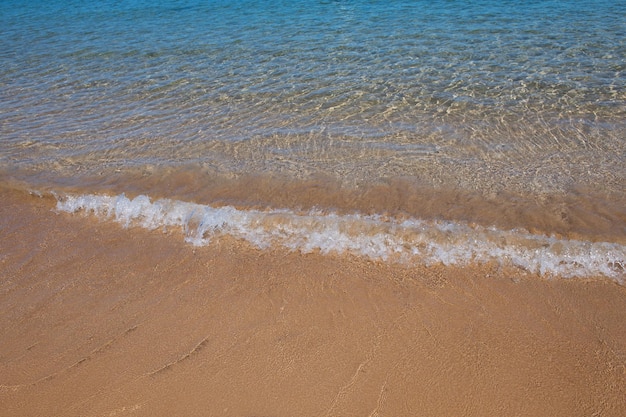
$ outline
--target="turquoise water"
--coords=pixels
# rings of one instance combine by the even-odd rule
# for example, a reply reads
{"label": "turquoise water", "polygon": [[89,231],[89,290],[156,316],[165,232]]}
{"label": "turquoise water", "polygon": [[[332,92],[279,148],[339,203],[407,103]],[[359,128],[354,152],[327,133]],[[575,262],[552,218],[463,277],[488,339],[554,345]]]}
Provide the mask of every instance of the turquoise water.
{"label": "turquoise water", "polygon": [[[70,186],[75,193],[89,195],[95,192],[146,194],[158,197],[291,209],[344,210],[374,214],[390,213],[518,228],[600,241],[626,241],[626,1],[408,1],[99,1],[1,1],[0,18],[0,175],[53,191]],[[324,179],[315,194],[310,183],[322,175]]]}
{"label": "turquoise water", "polygon": [[[67,163],[79,165],[94,152],[104,152],[106,163],[122,167],[135,164],[207,161],[233,169],[235,155],[211,156],[211,145],[217,142],[256,141],[264,159],[277,149],[314,160],[316,153],[334,151],[329,144],[310,144],[336,138],[341,144],[368,154],[383,149],[390,151],[441,152],[460,159],[491,151],[516,153],[574,152],[592,148],[610,154],[623,158],[626,105],[626,2],[546,1],[525,2],[397,1],[264,1],[54,2],[3,1],[1,17],[0,70],[3,164],[49,164],[65,157]],[[273,169],[268,163],[255,162],[249,169]]]}

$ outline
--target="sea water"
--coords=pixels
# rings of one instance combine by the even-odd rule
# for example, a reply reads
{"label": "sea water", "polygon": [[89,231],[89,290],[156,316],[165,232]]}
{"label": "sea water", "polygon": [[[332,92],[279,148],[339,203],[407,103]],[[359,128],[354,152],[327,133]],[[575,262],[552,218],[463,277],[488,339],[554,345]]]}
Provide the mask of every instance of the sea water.
{"label": "sea water", "polygon": [[84,211],[152,228],[171,225],[173,215],[191,243],[203,244],[223,232],[263,247],[278,244],[295,250],[358,254],[383,261],[460,263],[500,261],[541,273],[565,276],[604,275],[623,279],[626,251],[626,2],[622,1],[408,1],[109,1],[37,1],[3,0],[0,9],[0,172],[2,181],[58,197],[58,210]]}

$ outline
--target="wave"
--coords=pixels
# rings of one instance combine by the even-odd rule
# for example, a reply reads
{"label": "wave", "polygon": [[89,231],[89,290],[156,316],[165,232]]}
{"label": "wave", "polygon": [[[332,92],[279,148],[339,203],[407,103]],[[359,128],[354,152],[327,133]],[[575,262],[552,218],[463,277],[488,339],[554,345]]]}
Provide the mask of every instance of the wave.
{"label": "wave", "polygon": [[226,206],[218,207],[168,199],[153,200],[144,194],[130,199],[123,194],[115,196],[88,194],[55,194],[57,211],[90,214],[103,219],[114,220],[126,227],[138,226],[148,229],[181,229],[186,241],[200,247],[225,234],[243,240],[261,249],[277,245],[302,253],[319,252],[323,254],[349,254],[373,260],[411,264],[420,263],[426,264],[461,265],[492,262],[519,267],[529,272],[547,276],[578,277],[606,276],[622,284],[626,273],[626,246],[617,243],[583,241],[533,234],[521,229],[507,230],[457,222],[441,221],[427,221],[414,218],[399,219],[381,215],[341,214],[312,211],[300,213],[285,209],[263,211]]}

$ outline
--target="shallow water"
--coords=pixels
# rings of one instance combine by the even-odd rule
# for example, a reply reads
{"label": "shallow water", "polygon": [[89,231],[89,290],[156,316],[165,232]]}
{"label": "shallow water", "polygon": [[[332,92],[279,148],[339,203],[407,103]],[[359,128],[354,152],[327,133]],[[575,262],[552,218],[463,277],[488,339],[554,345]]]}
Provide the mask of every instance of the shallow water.
{"label": "shallow water", "polygon": [[235,206],[240,210],[287,210],[296,214],[315,212],[363,216],[389,216],[397,222],[407,219],[518,232],[548,239],[619,245],[614,261],[623,268],[626,236],[626,63],[626,5],[622,2],[512,2],[391,1],[204,2],[190,0],[174,2],[6,2],[0,16],[0,170],[3,180],[21,188],[93,198],[97,195],[147,195],[151,202],[163,198],[218,207]]}

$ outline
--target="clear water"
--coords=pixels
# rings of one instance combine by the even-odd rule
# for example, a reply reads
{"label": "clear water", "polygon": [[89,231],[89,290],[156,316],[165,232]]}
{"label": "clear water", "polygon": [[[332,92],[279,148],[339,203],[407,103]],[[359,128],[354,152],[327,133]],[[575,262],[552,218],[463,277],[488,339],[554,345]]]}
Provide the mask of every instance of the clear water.
{"label": "clear water", "polygon": [[[87,195],[95,191],[128,192],[208,203],[230,199],[242,205],[259,204],[292,209],[318,207],[331,211],[348,207],[352,212],[389,212],[518,228],[593,240],[626,242],[626,1],[407,1],[196,1],[34,1],[2,0],[0,11],[0,170],[3,176],[54,189],[69,185]],[[227,182],[241,177],[279,178],[283,181],[259,190],[258,182]],[[323,191],[312,198],[310,180],[324,175]],[[423,200],[432,199],[437,207],[431,209]],[[450,191],[458,197],[437,199]]]}
{"label": "clear water", "polygon": [[[271,159],[303,159],[314,165],[320,154],[362,152],[372,166],[378,154],[430,154],[470,161],[482,152],[501,153],[510,158],[557,152],[573,159],[590,150],[616,166],[623,161],[626,106],[626,2],[551,1],[518,2],[402,1],[248,1],[190,1],[50,2],[3,1],[0,71],[3,163],[80,165],[86,162],[118,165],[168,164],[192,161],[208,162],[233,168],[273,170]],[[239,161],[232,148],[234,142],[250,142],[263,161]],[[343,162],[340,156],[324,155],[335,162]],[[212,152],[217,145],[222,155]]]}

